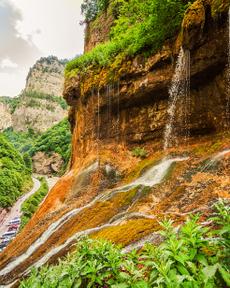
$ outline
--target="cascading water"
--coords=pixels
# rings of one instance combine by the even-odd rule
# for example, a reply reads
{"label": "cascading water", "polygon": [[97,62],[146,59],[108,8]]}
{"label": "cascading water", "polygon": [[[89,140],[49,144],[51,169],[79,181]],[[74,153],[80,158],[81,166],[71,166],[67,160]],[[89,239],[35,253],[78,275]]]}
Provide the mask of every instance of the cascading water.
{"label": "cascading water", "polygon": [[226,149],[218,153],[214,156],[202,167],[201,172],[203,172],[207,171],[211,168],[217,163],[222,160],[223,157],[229,153],[230,153],[230,149]]}
{"label": "cascading water", "polygon": [[[168,122],[165,129],[164,138],[164,148],[165,150],[173,146],[177,146],[178,142],[178,137],[181,132],[185,135],[185,141],[189,136],[189,121],[191,101],[190,94],[190,51],[181,48],[178,58],[176,66],[175,73],[173,77],[171,87],[169,91],[169,100],[170,102],[168,110]],[[181,128],[177,126],[182,126]]]}
{"label": "cascading water", "polygon": [[[140,185],[147,186],[151,187],[157,184],[161,183],[167,174],[173,163],[185,160],[188,158],[179,158],[169,159],[165,158],[156,165],[149,169],[144,174],[134,181],[127,185],[119,187],[111,191],[108,191],[98,196],[91,202],[85,206],[80,208],[75,209],[62,216],[62,218],[51,224],[47,229],[25,252],[7,264],[0,272],[0,276],[6,275],[12,271],[23,262],[27,259],[41,246],[58,230],[68,221],[69,221],[79,213],[86,209],[91,207],[98,201],[105,201],[111,198],[115,195],[119,193],[124,193]],[[50,251],[43,257],[39,261],[35,263],[35,266],[40,266],[45,263],[54,255],[70,244],[77,236],[86,235],[97,231],[103,228],[109,227],[117,224],[117,222],[114,224],[107,224],[84,231],[76,233],[75,235],[67,240],[63,244],[59,246],[54,248]],[[97,162],[81,172],[82,173],[87,173],[96,170],[98,166]],[[150,215],[140,214],[139,217],[154,218]],[[118,220],[127,219],[127,215],[124,215],[125,216]],[[138,215],[131,215],[132,217]]]}

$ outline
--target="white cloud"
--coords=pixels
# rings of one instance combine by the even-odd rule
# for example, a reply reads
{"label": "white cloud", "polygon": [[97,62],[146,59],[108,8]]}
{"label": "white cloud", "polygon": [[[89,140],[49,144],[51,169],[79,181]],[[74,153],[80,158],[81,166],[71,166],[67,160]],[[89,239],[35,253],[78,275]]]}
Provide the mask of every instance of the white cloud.
{"label": "white cloud", "polygon": [[4,69],[5,68],[17,68],[18,66],[17,64],[13,62],[10,58],[7,58],[3,59],[0,63],[0,67]]}
{"label": "white cloud", "polygon": [[25,85],[27,71],[17,71],[16,73],[0,72],[0,90],[1,96],[17,96],[21,91]]}
{"label": "white cloud", "polygon": [[20,37],[21,37],[27,41],[35,44],[42,51],[44,55],[54,55],[60,58],[70,58],[78,54],[83,52],[84,40],[84,27],[80,26],[79,23],[81,19],[81,13],[80,15],[82,1],[76,0],[11,0],[15,7],[21,12],[22,18],[17,21],[17,29]]}
{"label": "white cloud", "polygon": [[57,56],[59,58],[71,58],[83,52],[84,42],[84,28],[78,23],[82,20],[80,7],[83,0],[0,0],[0,91],[0,95],[7,95],[11,96],[19,94],[24,87],[26,76],[31,66],[41,57],[45,57],[51,55]]}

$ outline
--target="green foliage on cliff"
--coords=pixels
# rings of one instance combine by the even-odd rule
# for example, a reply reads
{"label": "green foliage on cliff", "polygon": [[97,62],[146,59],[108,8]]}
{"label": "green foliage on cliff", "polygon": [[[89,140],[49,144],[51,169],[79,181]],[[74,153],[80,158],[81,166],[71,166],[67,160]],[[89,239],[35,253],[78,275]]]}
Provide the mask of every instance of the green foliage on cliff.
{"label": "green foliage on cliff", "polygon": [[81,6],[82,14],[84,15],[85,21],[86,22],[88,22],[94,20],[99,13],[103,11],[107,8],[109,4],[109,0],[84,0]]}
{"label": "green foliage on cliff", "polygon": [[0,97],[0,102],[1,102],[8,105],[11,113],[15,113],[14,112],[20,101],[20,98],[18,97],[11,97],[4,96]]}
{"label": "green foliage on cliff", "polygon": [[65,100],[61,97],[53,95],[43,93],[35,91],[26,91],[28,92],[24,92],[21,97],[23,98],[26,97],[31,100],[29,100],[28,104],[27,102],[27,106],[32,107],[40,107],[41,105],[40,103],[35,100],[37,100],[42,99],[40,100],[45,100],[59,104],[63,109],[67,109],[68,107],[68,106]]}
{"label": "green foliage on cliff", "polygon": [[55,152],[62,156],[63,159],[65,164],[64,163],[65,168],[68,163],[70,157],[71,143],[71,134],[68,120],[64,118],[64,120],[50,128],[37,139],[33,147],[30,151],[30,154],[33,155],[37,152],[42,151],[40,152],[44,152],[49,155],[53,152]]}
{"label": "green foliage on cliff", "polygon": [[7,207],[11,206],[17,199],[20,196],[24,193],[29,189],[30,189],[32,185],[32,181],[30,173],[30,169],[27,168],[25,162],[20,154],[7,140],[3,135],[0,135],[0,207]]}
{"label": "green foliage on cliff", "polygon": [[230,229],[229,225],[230,221],[230,208],[221,204],[217,205],[218,213],[213,220],[218,228],[218,230],[213,230],[205,228],[198,224],[198,220],[199,216],[193,217],[184,224],[177,233],[174,228],[172,221],[165,221],[162,225],[164,229],[161,233],[164,238],[163,242],[156,246],[148,244],[140,252],[134,251],[126,254],[122,253],[120,247],[115,246],[109,242],[86,239],[79,242],[74,253],[69,255],[56,266],[44,267],[39,270],[33,270],[31,276],[27,279],[21,282],[20,287],[30,288],[35,287],[63,287],[67,288],[74,287],[101,287],[124,288],[149,288],[153,287],[168,288],[194,288],[198,287],[213,288],[228,287],[230,282],[229,252],[230,254],[229,241]]}
{"label": "green foliage on cliff", "polygon": [[19,132],[15,131],[11,128],[7,128],[3,133],[3,134],[7,139],[7,140],[11,142],[16,149],[22,154],[29,152],[29,151],[34,145],[36,140],[36,136],[33,130],[31,129],[28,130],[28,132]]}
{"label": "green foliage on cliff", "polygon": [[135,158],[136,157],[143,159],[147,157],[148,155],[147,151],[143,148],[137,147],[132,150],[132,154]]}
{"label": "green foliage on cliff", "polygon": [[39,189],[25,201],[22,205],[21,212],[22,210],[21,224],[20,229],[22,229],[29,221],[38,208],[38,207],[47,194],[49,190],[49,188],[46,179],[43,177],[40,178],[41,185]]}
{"label": "green foliage on cliff", "polygon": [[118,18],[116,19],[110,35],[111,40],[103,44],[99,44],[91,51],[69,62],[66,66],[66,75],[68,76],[73,69],[75,73],[85,71],[90,66],[98,66],[100,67],[107,66],[112,63],[118,58],[119,60],[134,56],[141,53],[147,54],[155,52],[160,48],[161,48],[165,40],[172,37],[179,30],[183,17],[185,11],[189,5],[187,1],[179,0],[144,0],[140,1],[136,0],[113,0],[110,4],[113,11],[118,9]]}

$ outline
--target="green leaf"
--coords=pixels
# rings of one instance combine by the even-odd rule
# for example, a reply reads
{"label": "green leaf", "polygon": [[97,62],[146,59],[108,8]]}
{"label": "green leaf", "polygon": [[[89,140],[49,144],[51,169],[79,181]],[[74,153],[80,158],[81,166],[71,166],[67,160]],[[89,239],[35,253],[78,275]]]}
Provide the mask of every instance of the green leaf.
{"label": "green leaf", "polygon": [[121,283],[119,284],[115,284],[110,287],[112,288],[128,288],[129,286],[129,285],[125,283]]}
{"label": "green leaf", "polygon": [[220,267],[218,267],[220,273],[222,277],[226,284],[230,287],[230,273],[225,270],[224,268]]}
{"label": "green leaf", "polygon": [[214,277],[219,266],[219,264],[216,264],[212,266],[208,266],[202,269],[203,274],[204,274],[206,284],[208,280]]}

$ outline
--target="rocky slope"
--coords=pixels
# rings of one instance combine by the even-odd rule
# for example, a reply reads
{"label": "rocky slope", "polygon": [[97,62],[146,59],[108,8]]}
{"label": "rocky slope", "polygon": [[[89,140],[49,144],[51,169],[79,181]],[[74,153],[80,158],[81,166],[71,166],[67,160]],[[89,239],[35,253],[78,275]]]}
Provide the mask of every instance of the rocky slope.
{"label": "rocky slope", "polygon": [[9,105],[5,103],[0,103],[0,131],[2,131],[10,127],[12,127],[12,117]]}
{"label": "rocky slope", "polygon": [[[105,69],[96,69],[83,76],[79,75],[66,79],[64,95],[70,107],[69,117],[72,127],[72,156],[70,170],[56,185],[51,191],[43,204],[19,236],[0,256],[0,284],[9,284],[23,275],[32,264],[39,266],[47,262],[52,263],[72,249],[77,237],[87,234],[94,238],[104,238],[126,246],[136,242],[148,235],[153,235],[159,228],[158,221],[168,215],[179,223],[185,219],[189,213],[201,211],[203,221],[210,212],[212,204],[219,198],[230,198],[230,140],[228,116],[225,111],[228,97],[227,80],[229,72],[227,68],[228,58],[228,28],[227,18],[229,3],[222,0],[216,8],[216,1],[203,1],[197,0],[186,13],[182,31],[176,39],[172,39],[165,44],[162,50],[146,59],[139,56],[127,62],[123,62],[112,80],[111,73]],[[167,113],[169,98],[168,89],[171,83],[180,46],[190,49],[191,84],[190,99],[191,108],[189,123],[176,123],[182,132],[189,126],[191,133],[190,141],[185,143],[180,139],[180,146],[163,151],[163,133],[168,120]],[[145,148],[148,156],[144,161],[132,156],[131,150],[137,146]],[[178,109],[177,113],[186,108],[184,102]],[[215,8],[218,13],[211,13]],[[184,138],[183,132],[178,137]]]}

